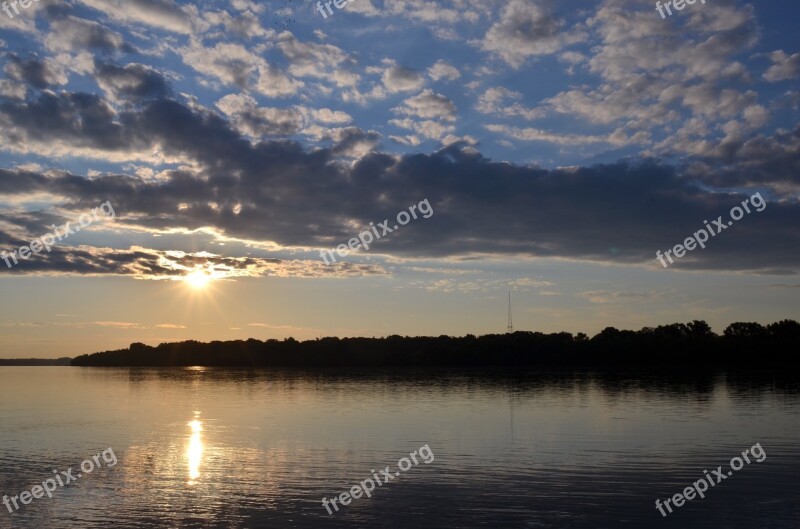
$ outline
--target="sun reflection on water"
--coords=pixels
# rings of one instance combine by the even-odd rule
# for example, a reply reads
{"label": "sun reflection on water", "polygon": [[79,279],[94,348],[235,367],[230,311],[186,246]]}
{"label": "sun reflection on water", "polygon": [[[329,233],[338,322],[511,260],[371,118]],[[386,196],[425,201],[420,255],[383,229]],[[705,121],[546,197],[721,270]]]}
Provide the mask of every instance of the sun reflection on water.
{"label": "sun reflection on water", "polygon": [[199,412],[195,412],[195,419],[189,422],[188,426],[192,429],[187,451],[187,455],[189,472],[189,485],[194,485],[200,477],[200,468],[202,460],[203,451],[202,434],[202,421],[198,420]]}

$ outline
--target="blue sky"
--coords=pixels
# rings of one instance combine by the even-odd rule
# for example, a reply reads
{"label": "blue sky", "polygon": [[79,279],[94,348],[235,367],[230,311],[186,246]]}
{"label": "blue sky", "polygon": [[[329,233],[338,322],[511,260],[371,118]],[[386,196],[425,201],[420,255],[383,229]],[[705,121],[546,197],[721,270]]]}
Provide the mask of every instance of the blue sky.
{"label": "blue sky", "polygon": [[[512,289],[518,329],[595,333],[607,326],[631,328],[704,318],[719,332],[733,320],[769,322],[798,316],[798,178],[800,166],[800,40],[794,27],[800,8],[789,0],[755,4],[737,0],[707,0],[662,19],[651,1],[442,0],[353,0],[324,19],[311,1],[40,0],[11,17],[0,11],[0,129],[0,246],[9,253],[108,200],[116,214],[9,268],[0,260],[0,287],[7,301],[0,310],[0,357],[72,355],[144,342],[298,336],[486,333],[504,330],[506,293]],[[758,192],[768,203],[665,270],[654,257]],[[319,255],[426,198],[434,211],[329,266]]]}

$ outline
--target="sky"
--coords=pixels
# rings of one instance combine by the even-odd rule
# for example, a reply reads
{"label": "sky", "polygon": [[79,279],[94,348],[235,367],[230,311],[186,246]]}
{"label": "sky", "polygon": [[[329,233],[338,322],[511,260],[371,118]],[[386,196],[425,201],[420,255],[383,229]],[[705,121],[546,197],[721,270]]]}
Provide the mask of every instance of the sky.
{"label": "sky", "polygon": [[795,0],[706,0],[662,16],[650,0],[439,0],[349,0],[340,7],[299,0],[41,0],[9,3],[0,15],[0,233],[0,293],[0,357],[58,357],[169,341],[407,335],[462,335],[506,332],[509,290],[515,330],[595,334],[607,326],[632,329],[703,318],[720,334],[730,322],[799,319],[800,121],[800,7]]}

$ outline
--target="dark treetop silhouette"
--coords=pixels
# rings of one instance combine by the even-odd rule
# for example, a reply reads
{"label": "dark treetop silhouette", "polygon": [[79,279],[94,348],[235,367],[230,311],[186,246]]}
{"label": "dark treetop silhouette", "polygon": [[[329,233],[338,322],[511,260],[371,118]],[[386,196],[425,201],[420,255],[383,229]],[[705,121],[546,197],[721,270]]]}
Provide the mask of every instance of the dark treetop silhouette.
{"label": "dark treetop silhouette", "polygon": [[733,323],[726,328],[722,336],[716,335],[703,320],[685,324],[679,323],[634,331],[607,328],[590,339],[586,334],[523,332],[496,335],[453,337],[435,337],[338,338],[332,337],[299,342],[294,339],[260,341],[255,339],[205,343],[193,341],[160,344],[157,348],[136,342],[127,349],[83,355],[72,360],[72,366],[177,366],[278,367],[499,366],[575,365],[586,366],[665,366],[758,367],[768,365],[794,365],[800,341],[800,324],[792,320],[785,320],[765,326],[755,323]]}
{"label": "dark treetop silhouette", "polygon": [[0,366],[69,366],[72,359],[68,357],[63,357],[56,359],[34,358],[0,359]]}

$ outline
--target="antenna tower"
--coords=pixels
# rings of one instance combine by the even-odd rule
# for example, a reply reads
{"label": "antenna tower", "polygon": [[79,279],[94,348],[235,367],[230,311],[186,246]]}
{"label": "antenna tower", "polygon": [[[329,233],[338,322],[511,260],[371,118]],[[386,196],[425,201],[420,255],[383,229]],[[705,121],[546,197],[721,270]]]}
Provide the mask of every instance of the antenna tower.
{"label": "antenna tower", "polygon": [[507,332],[509,333],[513,333],[512,315],[511,308],[511,293],[509,290],[508,297],[508,321]]}

